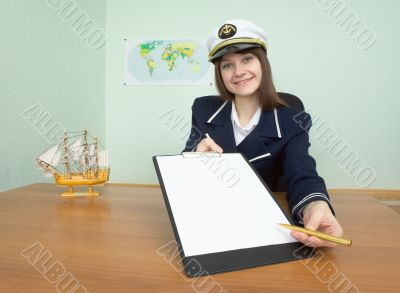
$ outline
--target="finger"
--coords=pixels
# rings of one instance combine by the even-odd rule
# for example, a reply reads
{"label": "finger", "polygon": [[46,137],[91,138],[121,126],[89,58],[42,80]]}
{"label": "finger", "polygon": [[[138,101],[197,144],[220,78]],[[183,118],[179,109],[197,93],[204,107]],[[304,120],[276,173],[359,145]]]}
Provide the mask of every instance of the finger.
{"label": "finger", "polygon": [[324,240],[318,238],[313,236],[311,236],[305,241],[311,245],[309,246],[316,247],[334,247],[338,245],[336,243]]}
{"label": "finger", "polygon": [[303,233],[294,233],[293,237],[300,242],[307,246],[312,247],[313,247],[313,243],[308,240],[309,238],[310,237],[306,235]]}
{"label": "finger", "polygon": [[309,236],[301,232],[295,231],[291,231],[291,235],[297,240],[308,246],[313,247],[336,247],[337,245],[336,243],[320,239],[314,236]]}
{"label": "finger", "polygon": [[307,245],[306,242],[306,241],[309,236],[301,232],[295,231],[291,231],[291,233],[292,237],[299,241],[300,242],[301,242]]}
{"label": "finger", "polygon": [[208,142],[209,138],[204,138],[198,145],[196,149],[197,152],[204,152],[211,151],[211,147],[210,149],[209,144]]}
{"label": "finger", "polygon": [[196,151],[199,152],[206,152],[211,150],[203,141],[197,146]]}
{"label": "finger", "polygon": [[210,146],[212,152],[213,151],[219,153],[223,153],[223,149],[218,145],[215,143]]}
{"label": "finger", "polygon": [[335,222],[333,224],[333,231],[330,233],[334,236],[340,237],[343,236],[344,232],[343,229],[336,219],[337,218],[334,218]]}
{"label": "finger", "polygon": [[291,235],[297,240],[308,246],[313,247],[334,247],[338,245],[336,243],[320,239],[314,236],[309,236],[301,232],[295,231],[291,231]]}
{"label": "finger", "polygon": [[317,230],[322,220],[323,216],[323,214],[317,210],[318,211],[313,212],[307,220],[305,219],[304,219],[305,221],[304,226],[306,229]]}
{"label": "finger", "polygon": [[219,152],[217,153],[222,153],[223,151],[223,149],[218,145],[210,138],[206,138],[204,141],[204,144],[208,147],[206,148],[210,151]]}

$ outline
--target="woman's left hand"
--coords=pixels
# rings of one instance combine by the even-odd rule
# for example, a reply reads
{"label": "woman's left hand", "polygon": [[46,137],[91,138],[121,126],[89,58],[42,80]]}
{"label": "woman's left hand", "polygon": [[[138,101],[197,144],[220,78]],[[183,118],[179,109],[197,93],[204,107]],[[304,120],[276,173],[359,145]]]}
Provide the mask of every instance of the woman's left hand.
{"label": "woman's left hand", "polygon": [[[304,227],[310,229],[319,231],[328,234],[339,237],[343,235],[343,230],[336,218],[332,213],[328,205],[325,201],[314,201],[307,205],[303,210],[303,219]],[[336,243],[320,239],[314,236],[309,236],[301,232],[295,231],[291,231],[291,236],[308,246],[315,247],[335,247]]]}

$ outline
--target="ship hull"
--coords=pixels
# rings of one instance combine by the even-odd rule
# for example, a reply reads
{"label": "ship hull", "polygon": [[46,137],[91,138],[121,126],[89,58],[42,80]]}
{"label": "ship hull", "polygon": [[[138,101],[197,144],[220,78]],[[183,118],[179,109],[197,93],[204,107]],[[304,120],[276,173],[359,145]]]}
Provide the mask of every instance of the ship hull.
{"label": "ship hull", "polygon": [[96,177],[94,172],[89,173],[85,175],[77,173],[73,173],[68,177],[63,176],[55,175],[55,182],[57,185],[66,186],[73,186],[94,185],[103,184],[108,181],[109,177],[109,169],[110,171],[109,167],[108,169],[99,170],[97,171],[98,175]]}
{"label": "ship hull", "polygon": [[[65,197],[88,196],[98,196],[101,194],[93,190],[93,185],[105,184],[109,179],[110,168],[106,169],[102,169],[97,171],[97,175],[95,171],[90,171],[84,174],[76,173],[71,173],[69,177],[57,174],[54,174],[55,180],[56,185],[61,186],[68,186],[68,191],[61,194],[61,196]],[[73,189],[74,186],[88,186],[88,192],[75,192]]]}

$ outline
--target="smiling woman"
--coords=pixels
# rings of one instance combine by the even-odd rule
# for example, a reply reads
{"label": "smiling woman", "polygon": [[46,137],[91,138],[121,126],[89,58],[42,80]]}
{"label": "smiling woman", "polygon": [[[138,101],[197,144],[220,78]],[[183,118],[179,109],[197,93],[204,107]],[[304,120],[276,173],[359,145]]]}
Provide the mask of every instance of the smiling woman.
{"label": "smiling woman", "polygon": [[[228,85],[222,76],[228,76],[228,73],[234,74],[234,72],[231,67],[229,71],[225,66],[232,67],[232,65],[228,63],[230,56],[244,56],[243,64],[244,63],[248,64],[247,68],[253,67],[250,72],[253,74],[257,73],[256,80],[259,82],[256,94],[260,102],[262,109],[268,111],[280,106],[286,105],[284,101],[278,96],[272,81],[272,77],[271,68],[264,48],[258,47],[251,47],[237,52],[224,55],[220,58],[216,58],[213,62],[215,66],[215,76],[217,89],[221,93],[221,97],[231,100],[235,100],[235,93],[228,89]],[[246,72],[239,72],[239,74],[246,74]],[[235,78],[241,78],[236,76]]]}
{"label": "smiling woman", "polygon": [[[267,38],[265,32],[254,23],[244,20],[230,20],[215,28],[209,35],[207,41],[210,62],[214,63],[216,83],[220,96],[209,96],[197,98],[192,107],[192,131],[186,144],[185,151],[242,153],[250,162],[271,189],[275,190],[282,173],[286,182],[287,188],[286,198],[291,209],[294,220],[312,230],[318,230],[336,236],[341,236],[344,232],[335,217],[323,179],[317,174],[315,160],[308,154],[309,142],[308,131],[311,125],[310,116],[286,105],[276,92],[272,79],[271,69],[267,56]],[[293,237],[309,246],[334,246],[334,244],[300,232],[292,231]],[[294,118],[302,116],[300,123]]]}
{"label": "smiling woman", "polygon": [[230,92],[234,95],[236,99],[248,99],[259,100],[258,87],[259,89],[262,74],[260,62],[254,54],[250,53],[244,54],[230,53],[221,57],[221,61],[217,66],[220,70],[222,79],[228,90]]}

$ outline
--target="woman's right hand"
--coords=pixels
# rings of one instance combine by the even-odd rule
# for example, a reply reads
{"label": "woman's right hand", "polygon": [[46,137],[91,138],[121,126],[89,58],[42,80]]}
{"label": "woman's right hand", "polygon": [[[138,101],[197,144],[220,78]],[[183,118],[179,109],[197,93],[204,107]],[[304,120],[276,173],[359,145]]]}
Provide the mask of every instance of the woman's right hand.
{"label": "woman's right hand", "polygon": [[204,138],[198,145],[196,149],[197,152],[212,152],[223,153],[223,149],[218,145],[215,142],[212,138],[208,137],[206,138]]}

